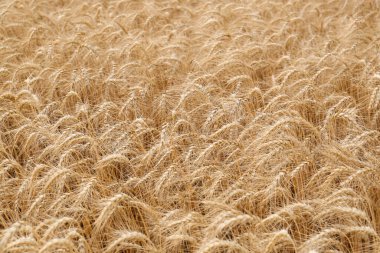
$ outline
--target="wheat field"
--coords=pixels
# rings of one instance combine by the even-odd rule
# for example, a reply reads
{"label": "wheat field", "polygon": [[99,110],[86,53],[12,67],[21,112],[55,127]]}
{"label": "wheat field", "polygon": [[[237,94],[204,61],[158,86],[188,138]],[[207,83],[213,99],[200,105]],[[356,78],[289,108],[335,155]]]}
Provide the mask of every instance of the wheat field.
{"label": "wheat field", "polygon": [[233,0],[102,0],[1,0],[0,9],[0,253],[55,252],[183,252],[324,253],[351,252],[380,253],[380,1],[376,0]]}

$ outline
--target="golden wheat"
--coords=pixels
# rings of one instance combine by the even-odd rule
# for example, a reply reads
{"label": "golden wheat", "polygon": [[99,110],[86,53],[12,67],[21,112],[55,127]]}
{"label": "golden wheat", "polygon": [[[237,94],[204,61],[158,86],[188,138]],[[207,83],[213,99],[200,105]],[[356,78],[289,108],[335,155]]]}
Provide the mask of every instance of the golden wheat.
{"label": "golden wheat", "polygon": [[77,0],[3,0],[0,6],[0,253],[17,252],[255,252],[292,252],[311,253],[334,252],[380,253],[380,0],[318,0],[314,1],[226,0],[156,0],[105,0],[101,1]]}

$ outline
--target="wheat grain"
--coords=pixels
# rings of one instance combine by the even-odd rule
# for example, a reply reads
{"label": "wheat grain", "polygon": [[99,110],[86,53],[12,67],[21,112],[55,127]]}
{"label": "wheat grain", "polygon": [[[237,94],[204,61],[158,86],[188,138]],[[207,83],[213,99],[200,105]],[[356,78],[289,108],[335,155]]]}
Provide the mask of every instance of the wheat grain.
{"label": "wheat grain", "polygon": [[378,183],[380,179],[380,88],[378,46],[380,26],[379,0],[338,1],[182,0],[47,1],[3,0],[0,6],[0,252],[306,252],[353,252],[374,253],[380,251],[380,189]]}

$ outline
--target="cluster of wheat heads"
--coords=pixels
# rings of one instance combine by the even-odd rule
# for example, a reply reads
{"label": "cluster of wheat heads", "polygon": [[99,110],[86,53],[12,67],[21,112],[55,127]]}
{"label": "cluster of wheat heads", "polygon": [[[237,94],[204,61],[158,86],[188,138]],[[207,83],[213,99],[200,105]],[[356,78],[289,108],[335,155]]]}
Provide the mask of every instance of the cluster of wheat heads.
{"label": "cluster of wheat heads", "polygon": [[0,252],[108,252],[262,252],[271,253],[380,252],[380,5],[380,1],[360,0],[305,1],[249,0],[232,1],[208,0],[111,0],[107,1],[59,0],[2,0],[0,4]]}

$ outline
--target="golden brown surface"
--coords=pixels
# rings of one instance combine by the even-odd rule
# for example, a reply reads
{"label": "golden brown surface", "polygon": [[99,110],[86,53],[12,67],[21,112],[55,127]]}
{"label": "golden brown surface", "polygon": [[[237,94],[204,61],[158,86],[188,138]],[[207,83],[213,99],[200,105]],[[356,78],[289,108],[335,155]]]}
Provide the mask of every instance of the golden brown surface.
{"label": "golden brown surface", "polygon": [[380,214],[380,1],[370,0],[352,1],[266,1],[260,0],[222,1],[216,0],[98,1],[2,0],[0,8],[0,252],[297,252],[308,253],[341,252],[379,252]]}

